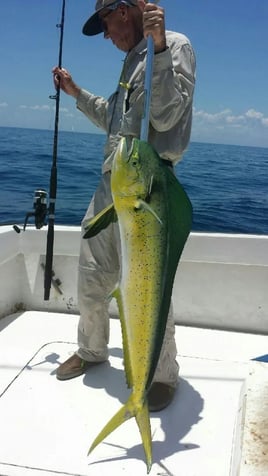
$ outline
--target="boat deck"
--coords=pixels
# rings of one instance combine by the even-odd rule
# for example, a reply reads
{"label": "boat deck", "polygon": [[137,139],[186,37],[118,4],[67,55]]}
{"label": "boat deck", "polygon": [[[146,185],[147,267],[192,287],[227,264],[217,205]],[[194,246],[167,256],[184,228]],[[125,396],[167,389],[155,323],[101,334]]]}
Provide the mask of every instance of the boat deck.
{"label": "boat deck", "polygon": [[[128,394],[123,370],[120,325],[118,319],[111,319],[110,362],[97,366],[81,377],[63,382],[57,380],[55,375],[56,367],[76,350],[77,315],[28,311],[6,317],[0,320],[0,476],[7,476],[91,476],[100,475],[134,476],[147,474],[140,436],[134,419],[127,422],[115,431],[87,457],[87,451],[92,441],[106,422],[125,401]],[[155,476],[264,476],[268,474],[268,364],[251,360],[268,353],[267,336],[176,326],[176,336],[181,379],[174,401],[166,410],[150,415],[153,438],[153,464],[150,475]],[[245,430],[241,436],[242,425]]]}

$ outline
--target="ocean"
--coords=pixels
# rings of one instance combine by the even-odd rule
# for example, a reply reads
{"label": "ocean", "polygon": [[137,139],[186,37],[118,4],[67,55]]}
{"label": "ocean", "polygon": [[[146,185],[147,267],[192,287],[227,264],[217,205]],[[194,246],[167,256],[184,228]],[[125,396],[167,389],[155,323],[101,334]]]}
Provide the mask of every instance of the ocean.
{"label": "ocean", "polygon": [[[268,148],[252,147],[191,142],[181,162],[176,167],[176,174],[189,196],[193,205],[193,231],[257,234],[268,234]],[[54,131],[31,129],[0,127],[0,224],[23,224],[27,212],[33,211],[34,190],[45,189],[49,193],[50,174],[52,164]],[[100,177],[105,135],[96,134],[59,131],[57,161],[58,183],[55,213],[55,224],[79,225],[85,213],[90,200],[97,186]],[[29,218],[29,223],[34,223],[33,218]]]}

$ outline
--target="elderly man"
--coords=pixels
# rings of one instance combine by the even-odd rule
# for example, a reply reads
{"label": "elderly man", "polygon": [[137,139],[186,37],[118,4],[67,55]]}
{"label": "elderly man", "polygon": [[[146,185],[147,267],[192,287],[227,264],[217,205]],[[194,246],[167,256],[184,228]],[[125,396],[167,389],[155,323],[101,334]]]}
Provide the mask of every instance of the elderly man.
{"label": "elderly man", "polygon": [[[83,27],[83,34],[90,36],[103,32],[105,39],[110,39],[115,46],[126,53],[126,56],[117,89],[108,99],[95,95],[76,85],[67,69],[53,68],[55,86],[60,85],[61,89],[76,99],[77,108],[83,112],[92,122],[107,133],[102,170],[102,177],[82,223],[82,235],[84,234],[83,223],[111,203],[110,172],[115,150],[122,136],[129,137],[139,137],[144,107],[144,77],[146,61],[146,38],[151,34],[154,42],[154,60],[150,114],[149,136],[148,140],[162,158],[172,166],[180,160],[190,138],[193,96],[195,80],[195,56],[189,40],[182,34],[165,30],[165,17],[163,8],[152,3],[147,3],[143,0],[98,0],[93,13]],[[108,359],[109,323],[107,296],[115,286],[118,280],[120,265],[120,247],[118,226],[115,222],[103,230],[96,237],[81,241],[78,284],[78,302],[80,313],[78,329],[78,351],[57,369],[57,378],[61,380],[70,379],[82,374],[91,367]],[[159,361],[148,396],[149,410],[158,411],[164,408],[172,401],[178,382],[179,367],[176,361],[175,327],[172,312],[170,308],[164,341]]]}

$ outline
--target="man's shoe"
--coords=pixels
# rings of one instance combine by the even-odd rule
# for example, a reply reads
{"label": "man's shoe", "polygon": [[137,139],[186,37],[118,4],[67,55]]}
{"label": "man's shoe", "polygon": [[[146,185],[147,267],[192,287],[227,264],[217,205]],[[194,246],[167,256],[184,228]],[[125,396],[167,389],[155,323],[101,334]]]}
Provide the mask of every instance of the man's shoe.
{"label": "man's shoe", "polygon": [[59,366],[56,372],[56,377],[60,380],[66,380],[74,378],[79,376],[83,374],[90,367],[97,364],[97,362],[90,362],[86,361],[78,356],[79,355],[75,354],[72,356]]}
{"label": "man's shoe", "polygon": [[148,401],[149,411],[154,412],[160,411],[167,407],[172,401],[176,391],[176,388],[170,385],[164,383],[158,382],[154,382],[151,386],[148,393]]}

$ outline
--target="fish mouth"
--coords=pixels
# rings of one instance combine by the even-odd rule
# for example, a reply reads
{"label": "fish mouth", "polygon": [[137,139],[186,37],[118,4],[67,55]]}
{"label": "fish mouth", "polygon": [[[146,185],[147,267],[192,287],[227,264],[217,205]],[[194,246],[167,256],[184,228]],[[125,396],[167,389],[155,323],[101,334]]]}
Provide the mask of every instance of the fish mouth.
{"label": "fish mouth", "polygon": [[128,163],[130,161],[131,157],[134,147],[134,140],[136,140],[132,137],[124,137],[122,140],[121,148],[122,158],[123,159]]}
{"label": "fish mouth", "polygon": [[128,162],[130,160],[136,145],[137,147],[137,138],[130,136],[125,136],[121,138],[118,149],[118,154],[123,161]]}

